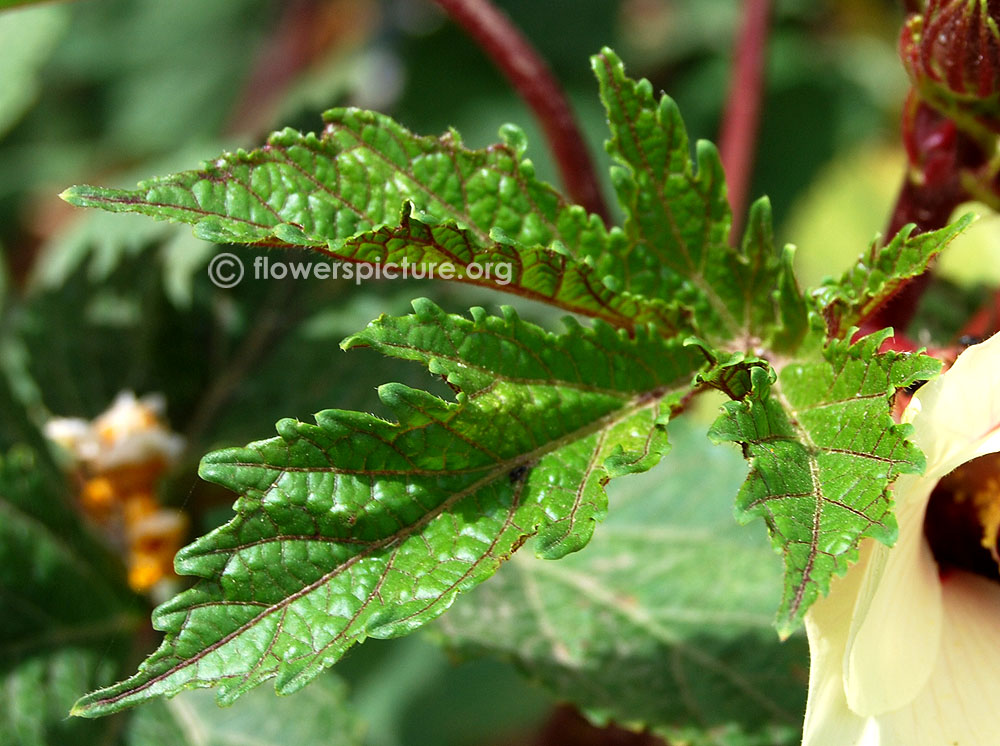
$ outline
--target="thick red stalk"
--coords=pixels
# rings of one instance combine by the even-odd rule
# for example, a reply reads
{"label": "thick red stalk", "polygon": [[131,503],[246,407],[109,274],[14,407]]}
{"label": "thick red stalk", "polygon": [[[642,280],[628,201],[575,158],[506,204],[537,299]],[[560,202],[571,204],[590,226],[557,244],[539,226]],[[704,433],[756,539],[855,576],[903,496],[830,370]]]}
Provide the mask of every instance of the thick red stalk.
{"label": "thick red stalk", "polygon": [[[962,184],[960,174],[964,171],[972,172],[983,166],[986,158],[976,142],[962,133],[952,121],[920,101],[912,93],[903,112],[903,140],[907,150],[909,164],[886,233],[889,240],[904,226],[911,223],[916,226],[914,233],[929,232],[946,226],[954,209],[971,197]],[[863,334],[891,325],[899,338],[915,315],[920,300],[930,281],[930,273],[925,273],[905,283],[861,324]]]}
{"label": "thick red stalk", "polygon": [[771,0],[745,0],[743,22],[733,62],[728,98],[723,120],[720,141],[720,154],[726,174],[730,206],[733,213],[732,241],[738,243],[745,218],[750,187],[763,93],[766,62],[766,52],[772,6]]}
{"label": "thick red stalk", "polygon": [[[907,175],[904,179],[886,234],[890,240],[904,226],[911,223],[917,225],[914,234],[936,230],[946,225],[954,208],[960,202],[950,199],[946,195],[922,188]],[[929,285],[931,276],[929,271],[905,283],[861,323],[861,334],[867,334],[886,327],[893,327],[897,341],[905,345],[909,343],[904,336],[904,331],[915,315],[921,298]],[[896,349],[902,349],[890,339],[886,344]]]}
{"label": "thick red stalk", "polygon": [[[996,135],[1000,130],[996,97],[1000,87],[1000,35],[995,27],[1000,15],[997,1],[977,2],[970,0],[929,0],[923,4],[910,0],[904,6],[910,14],[901,31],[898,50],[913,86],[903,114],[903,140],[908,155],[908,168],[887,232],[891,239],[905,223],[915,223],[917,234],[943,227],[958,204],[974,197],[994,197],[998,192],[996,165]],[[888,326],[902,331],[912,319],[929,281],[927,273],[900,286],[862,325],[862,332]]]}
{"label": "thick red stalk", "polygon": [[566,96],[546,63],[509,18],[488,0],[435,0],[486,52],[529,106],[542,127],[569,198],[609,222],[610,214],[604,201],[591,157]]}

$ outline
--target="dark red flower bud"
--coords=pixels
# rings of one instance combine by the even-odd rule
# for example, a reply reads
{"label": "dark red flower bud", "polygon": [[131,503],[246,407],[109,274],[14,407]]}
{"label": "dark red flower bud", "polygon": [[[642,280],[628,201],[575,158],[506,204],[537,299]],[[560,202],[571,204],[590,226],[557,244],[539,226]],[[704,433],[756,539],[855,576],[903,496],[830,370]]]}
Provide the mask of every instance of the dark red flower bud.
{"label": "dark red flower bud", "polygon": [[905,67],[921,99],[956,120],[959,127],[965,129],[963,125],[976,124],[993,132],[1000,132],[1000,0],[928,0],[925,12],[908,17],[900,38],[900,53]]}

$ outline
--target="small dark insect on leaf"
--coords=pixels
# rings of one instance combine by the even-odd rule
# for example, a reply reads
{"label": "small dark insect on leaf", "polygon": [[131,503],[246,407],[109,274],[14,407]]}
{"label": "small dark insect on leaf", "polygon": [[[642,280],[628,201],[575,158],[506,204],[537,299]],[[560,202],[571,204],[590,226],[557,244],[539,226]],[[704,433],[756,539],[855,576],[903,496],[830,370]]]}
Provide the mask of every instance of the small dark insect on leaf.
{"label": "small dark insect on leaf", "polygon": [[518,537],[507,556],[512,555],[523,546],[530,537],[527,535],[523,535]]}
{"label": "small dark insect on leaf", "polygon": [[914,381],[905,387],[904,391],[911,396],[917,392],[922,386],[929,381],[926,379],[920,379]]}
{"label": "small dark insect on leaf", "polygon": [[521,465],[516,467],[509,472],[509,479],[511,484],[516,484],[524,480],[530,468],[526,465]]}

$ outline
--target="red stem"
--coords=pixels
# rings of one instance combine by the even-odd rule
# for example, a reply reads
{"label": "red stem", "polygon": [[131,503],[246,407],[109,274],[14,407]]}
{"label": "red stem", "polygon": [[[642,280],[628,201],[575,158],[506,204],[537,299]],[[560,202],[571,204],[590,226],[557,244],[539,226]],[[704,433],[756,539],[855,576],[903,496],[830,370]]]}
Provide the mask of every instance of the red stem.
{"label": "red stem", "polygon": [[601,217],[606,223],[610,223],[610,214],[603,198],[592,160],[569,103],[556,79],[543,59],[507,16],[487,0],[433,0],[481,46],[529,106],[541,125],[561,175],[562,181],[570,199]]}
{"label": "red stem", "polygon": [[[975,173],[988,159],[976,142],[959,131],[953,122],[919,101],[912,92],[904,110],[903,123],[903,141],[907,148],[909,164],[886,233],[890,240],[903,226],[911,223],[915,225],[915,234],[936,230],[947,225],[953,210],[970,196],[962,184],[961,172]],[[930,283],[930,271],[904,283],[861,323],[861,332],[866,333],[891,326],[899,339],[915,315],[921,298]]]}
{"label": "red stem", "polygon": [[[887,231],[887,237],[894,237],[903,226],[912,223],[916,225],[914,234],[932,231],[946,226],[953,210],[961,201],[962,194],[956,190],[945,193],[923,190],[907,176],[904,180]],[[897,337],[902,337],[904,331],[917,312],[920,300],[930,284],[931,272],[926,272],[905,283],[867,318],[862,325],[862,331],[866,333],[890,326],[894,328]]]}
{"label": "red stem", "polygon": [[243,92],[230,116],[225,132],[256,137],[267,132],[272,122],[275,102],[315,56],[313,38],[317,24],[321,22],[317,0],[290,0],[281,6],[281,15],[276,21],[270,38],[262,45]]}
{"label": "red stem", "polygon": [[766,51],[772,5],[771,0],[745,0],[743,22],[733,62],[729,93],[720,136],[720,152],[727,179],[729,199],[733,215],[732,241],[737,244],[743,226],[753,168],[754,154],[760,120],[766,61]]}

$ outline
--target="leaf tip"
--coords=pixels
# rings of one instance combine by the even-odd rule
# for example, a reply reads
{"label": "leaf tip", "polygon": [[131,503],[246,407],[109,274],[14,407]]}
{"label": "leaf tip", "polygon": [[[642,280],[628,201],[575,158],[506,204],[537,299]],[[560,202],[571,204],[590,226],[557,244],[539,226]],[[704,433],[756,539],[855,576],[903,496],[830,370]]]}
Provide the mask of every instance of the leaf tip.
{"label": "leaf tip", "polygon": [[347,351],[353,348],[368,346],[367,340],[359,333],[347,337],[340,342],[339,346],[342,351]]}
{"label": "leaf tip", "polygon": [[88,198],[88,188],[84,186],[71,186],[60,193],[57,197],[70,204],[79,207],[86,207],[90,205],[90,201]]}
{"label": "leaf tip", "polygon": [[596,61],[603,58],[613,64],[620,61],[618,56],[610,46],[604,45],[597,54],[592,57],[592,61]]}
{"label": "leaf tip", "polygon": [[91,700],[95,693],[91,693],[79,698],[72,706],[68,714],[69,717],[73,717],[93,719],[102,715],[106,714],[101,707]]}
{"label": "leaf tip", "polygon": [[786,642],[798,628],[798,624],[791,620],[786,620],[778,623],[777,628],[777,632],[780,642]]}
{"label": "leaf tip", "polygon": [[818,598],[805,597],[796,601],[784,602],[780,608],[774,623],[775,628],[780,641],[785,642],[802,627],[807,611]]}
{"label": "leaf tip", "polygon": [[613,70],[617,69],[621,70],[623,67],[621,60],[615,52],[609,46],[604,46],[599,52],[591,57],[591,66],[598,79],[603,81],[609,73],[613,74]]}
{"label": "leaf tip", "polygon": [[439,320],[447,315],[432,299],[425,297],[418,297],[411,300],[410,304],[417,318],[423,321]]}
{"label": "leaf tip", "polygon": [[499,136],[502,142],[514,151],[518,159],[523,158],[528,146],[527,137],[523,129],[512,123],[504,123],[499,130]]}

